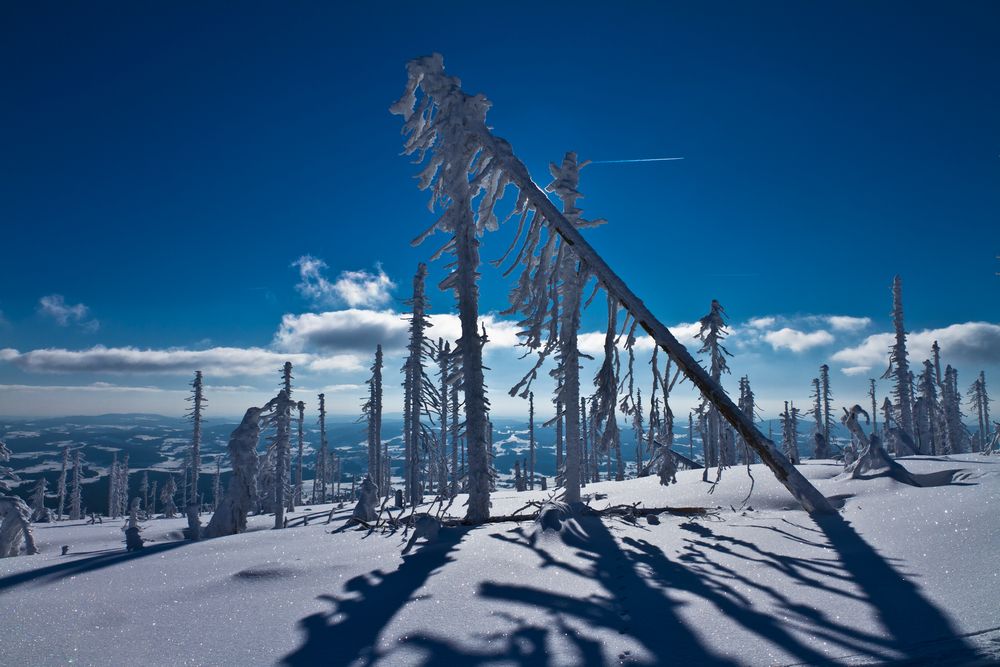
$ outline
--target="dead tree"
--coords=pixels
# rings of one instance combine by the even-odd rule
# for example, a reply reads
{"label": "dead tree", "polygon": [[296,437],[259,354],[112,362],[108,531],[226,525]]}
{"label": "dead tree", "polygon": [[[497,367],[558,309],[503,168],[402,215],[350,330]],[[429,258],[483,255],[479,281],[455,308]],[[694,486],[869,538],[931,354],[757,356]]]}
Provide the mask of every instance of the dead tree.
{"label": "dead tree", "polygon": [[[519,190],[517,209],[539,217],[542,222],[562,237],[608,292],[615,308],[621,305],[674,361],[688,378],[750,444],[789,492],[811,513],[834,513],[834,507],[750,422],[707,371],[700,367],[687,350],[613,271],[573,225],[533,182],[524,164],[514,156],[510,143],[494,137],[484,122],[489,103],[482,95],[470,96],[464,93],[458,80],[445,74],[440,54],[415,59],[408,64],[409,82],[402,98],[391,109],[405,118],[406,153],[424,156],[428,160],[420,185],[434,190],[434,199],[447,205],[444,216],[432,227],[454,230],[454,240],[445,245],[459,257],[458,274],[447,286],[462,285],[467,297],[459,303],[464,335],[477,336],[474,272],[479,260],[475,234],[500,224],[494,210],[508,184]],[[466,376],[466,404],[471,438],[482,438],[486,411],[485,394],[470,389],[481,386],[481,348],[475,344],[463,351]],[[482,522],[488,515],[488,470],[478,445],[470,449],[470,460],[475,450],[477,473],[468,519]],[[480,215],[476,218],[470,205],[478,193]],[[469,378],[478,369],[480,376]]]}

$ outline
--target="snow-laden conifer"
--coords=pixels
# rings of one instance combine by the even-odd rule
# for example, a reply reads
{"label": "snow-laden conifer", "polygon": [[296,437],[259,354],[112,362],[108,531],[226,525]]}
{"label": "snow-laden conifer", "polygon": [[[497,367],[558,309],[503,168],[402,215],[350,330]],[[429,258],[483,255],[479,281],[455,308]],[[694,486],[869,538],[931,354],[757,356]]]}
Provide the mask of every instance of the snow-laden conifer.
{"label": "snow-laden conifer", "polygon": [[80,520],[82,517],[82,491],[81,487],[82,479],[82,452],[80,448],[73,451],[73,462],[72,485],[70,496],[70,520]]}
{"label": "snow-laden conifer", "polygon": [[384,479],[384,451],[381,438],[382,402],[382,380],[383,358],[382,345],[378,344],[371,369],[372,373],[367,382],[369,391],[368,400],[362,405],[362,418],[367,422],[367,438],[368,472],[372,482],[380,495],[388,494],[388,478]]}
{"label": "snow-laden conifer", "polygon": [[56,521],[62,521],[65,517],[65,504],[67,492],[67,476],[70,458],[70,446],[63,446],[61,449],[61,467],[60,474],[57,485],[57,494],[58,496]]}
{"label": "snow-laden conifer", "polygon": [[44,522],[49,520],[48,511],[45,506],[45,497],[48,490],[48,483],[44,476],[40,476],[37,480],[32,490],[31,513],[31,522]]}
{"label": "snow-laden conifer", "polygon": [[167,479],[161,490],[159,499],[162,507],[164,518],[172,518],[176,515],[177,509],[174,500],[177,490],[177,486],[175,477],[172,473]]}
{"label": "snow-laden conifer", "polygon": [[912,394],[912,381],[907,354],[902,298],[902,284],[901,277],[897,275],[893,280],[892,289],[893,303],[892,316],[894,331],[895,341],[890,350],[889,365],[882,378],[894,378],[894,390],[893,388],[895,419],[897,426],[912,439],[914,435],[914,428],[912,412],[913,399]]}
{"label": "snow-laden conifer", "polygon": [[191,487],[189,504],[199,505],[199,478],[201,461],[202,428],[203,410],[205,402],[202,372],[197,370],[191,384],[191,395],[186,399],[192,403],[188,417],[192,423],[192,438],[190,452],[190,483]]}

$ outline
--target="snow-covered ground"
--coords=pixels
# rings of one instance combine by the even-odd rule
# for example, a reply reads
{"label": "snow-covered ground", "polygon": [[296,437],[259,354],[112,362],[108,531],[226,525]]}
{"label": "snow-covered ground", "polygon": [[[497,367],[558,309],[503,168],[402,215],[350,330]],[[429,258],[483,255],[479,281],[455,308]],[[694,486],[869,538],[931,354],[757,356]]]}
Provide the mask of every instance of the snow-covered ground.
{"label": "snow-covered ground", "polygon": [[[587,485],[591,507],[640,502],[646,507],[710,507],[718,511],[698,519],[663,513],[651,521],[582,517],[564,523],[561,531],[541,531],[533,522],[489,524],[478,528],[445,528],[434,542],[416,541],[405,555],[409,535],[342,529],[351,508],[335,512],[332,522],[270,531],[271,517],[250,518],[251,533],[195,543],[180,541],[184,520],[154,520],[144,526],[148,547],[135,555],[124,553],[120,520],[95,526],[70,523],[35,526],[41,555],[0,560],[0,596],[5,610],[0,665],[35,665],[70,662],[87,665],[418,664],[687,664],[768,665],[907,661],[918,664],[991,664],[1000,659],[1000,513],[1000,457],[902,458],[903,465],[937,487],[915,488],[886,479],[837,480],[841,467],[832,462],[808,462],[800,468],[825,494],[842,500],[842,516],[817,522],[801,511],[766,469],[753,466],[754,491],[741,510],[751,484],[745,468],[729,470],[711,496],[698,471],[681,472],[678,484],[665,489],[653,478]],[[549,493],[501,491],[493,496],[493,514],[507,514]]]}

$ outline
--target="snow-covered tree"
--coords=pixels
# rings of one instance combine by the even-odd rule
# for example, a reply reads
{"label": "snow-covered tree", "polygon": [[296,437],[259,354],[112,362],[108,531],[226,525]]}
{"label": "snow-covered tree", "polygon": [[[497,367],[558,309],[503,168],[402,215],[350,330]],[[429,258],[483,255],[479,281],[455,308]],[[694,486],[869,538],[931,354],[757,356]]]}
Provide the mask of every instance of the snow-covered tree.
{"label": "snow-covered tree", "polygon": [[56,521],[62,521],[65,517],[65,503],[67,491],[67,476],[70,458],[70,449],[68,445],[61,448],[61,468],[60,475],[58,479],[57,488],[58,500]]}
{"label": "snow-covered tree", "polygon": [[168,477],[166,482],[161,489],[159,498],[162,506],[164,518],[174,518],[177,508],[174,502],[174,498],[177,492],[177,486],[175,477],[172,473]]}
{"label": "snow-covered tree", "polygon": [[[604,342],[604,359],[594,379],[596,401],[591,410],[601,437],[598,443],[595,436],[595,443],[600,445],[596,449],[602,454],[616,453],[618,463],[614,478],[620,481],[624,479],[624,470],[620,455],[620,434],[616,417],[619,359],[616,343],[618,303],[609,294],[607,304],[608,318]],[[608,475],[611,479],[611,470],[609,465]]]}
{"label": "snow-covered tree", "polygon": [[371,367],[372,374],[367,382],[369,389],[369,396],[362,409],[363,417],[367,422],[368,471],[372,481],[380,494],[388,494],[388,478],[383,479],[384,472],[383,459],[383,448],[381,440],[382,402],[382,379],[383,357],[382,347],[380,343],[376,349],[374,361]]}
{"label": "snow-covered tree", "polygon": [[141,500],[141,506],[148,518],[149,512],[149,490],[150,492],[148,471],[143,471],[142,477],[140,478],[139,493],[139,497]]}
{"label": "snow-covered tree", "polygon": [[152,480],[149,498],[149,504],[147,508],[147,517],[153,517],[156,513],[156,503],[158,496],[157,492],[158,486],[158,481]]}
{"label": "snow-covered tree", "polygon": [[325,393],[318,394],[319,407],[320,446],[318,450],[312,494],[312,503],[325,503],[327,495],[328,466],[330,465],[328,444],[326,432],[326,420]]}
{"label": "snow-covered tree", "polygon": [[978,430],[976,438],[977,451],[985,451],[990,443],[990,437],[991,423],[989,413],[989,397],[986,385],[985,374],[982,370],[978,377],[971,386],[967,393],[973,412],[977,419],[978,425]]}
{"label": "snow-covered tree", "polygon": [[82,491],[81,486],[82,478],[82,453],[80,448],[73,451],[73,467],[72,486],[70,494],[70,520],[80,520],[82,517]]}
{"label": "snow-covered tree", "polygon": [[[785,487],[811,512],[830,513],[836,510],[745,418],[723,390],[603,260],[570,222],[534,183],[523,163],[514,156],[510,144],[494,136],[485,124],[489,103],[482,95],[472,96],[463,93],[460,81],[444,73],[442,56],[437,54],[412,60],[408,65],[408,84],[402,97],[390,110],[404,116],[405,154],[416,155],[426,165],[419,179],[421,187],[432,191],[432,204],[441,203],[445,211],[435,224],[415,240],[418,244],[438,229],[451,235],[437,255],[451,251],[456,257],[455,270],[442,286],[457,291],[462,334],[459,345],[462,356],[466,404],[470,499],[466,518],[477,523],[488,517],[490,473],[485,443],[487,403],[482,379],[482,348],[478,328],[477,269],[479,265],[478,235],[500,225],[495,209],[511,183],[519,190],[513,216],[527,222],[528,235],[547,227],[562,237],[609,293],[612,301],[624,307],[671,356],[686,375],[731,424],[736,425]],[[605,431],[602,441],[610,437]]]}
{"label": "snow-covered tree", "polygon": [[203,532],[204,536],[209,538],[240,533],[246,530],[246,515],[253,509],[256,502],[258,465],[257,449],[260,437],[261,424],[268,411],[274,408],[277,400],[273,399],[263,407],[252,407],[247,410],[239,426],[232,432],[227,448],[232,474],[224,496],[208,525]]}
{"label": "snow-covered tree", "polygon": [[830,385],[829,366],[823,363],[820,367],[820,387],[822,391],[822,401],[823,435],[827,448],[829,448],[831,441],[831,422],[835,423],[835,417],[833,412],[832,401],[833,396]]}
{"label": "snow-covered tree", "polygon": [[40,476],[37,480],[32,490],[31,519],[32,522],[40,522],[49,520],[47,517],[48,511],[45,506],[45,498],[48,488],[48,483],[44,476]]}
{"label": "snow-covered tree", "polygon": [[958,383],[957,371],[949,365],[945,368],[941,389],[941,399],[944,416],[944,432],[946,452],[950,454],[968,452],[973,448],[968,431],[963,421],[964,416],[961,409],[961,394]]}
{"label": "snow-covered tree", "polygon": [[141,536],[141,528],[138,518],[138,513],[140,501],[139,497],[134,497],[131,502],[128,521],[124,529],[127,551],[134,551],[143,548],[144,539]]}
{"label": "snow-covered tree", "polygon": [[[739,383],[739,394],[738,407],[751,423],[755,422],[757,418],[755,395],[751,387],[748,376],[741,376]],[[755,462],[755,457],[754,453],[747,444],[745,439],[740,435],[740,440],[742,447],[745,463],[750,464]]]}
{"label": "snow-covered tree", "polygon": [[[440,431],[438,447],[438,477],[437,482],[438,492],[441,497],[449,497],[454,495],[449,482],[449,467],[448,463],[449,445],[449,381],[451,362],[451,354],[450,343],[439,337],[434,357],[438,364],[439,385],[438,389],[439,405],[438,411]],[[453,450],[455,459],[458,451]],[[453,461],[452,473],[454,473],[454,461]]]}
{"label": "snow-covered tree", "polygon": [[304,454],[304,418],[305,404],[302,400],[297,403],[298,414],[297,427],[297,455],[296,472],[293,503],[297,505],[303,504],[303,476]]}
{"label": "snow-covered tree", "polygon": [[192,422],[192,438],[190,452],[190,459],[191,463],[190,474],[191,491],[189,500],[190,504],[199,505],[199,478],[201,462],[202,424],[203,407],[207,400],[204,398],[202,371],[196,371],[195,376],[191,384],[192,388],[191,393],[187,400],[191,402],[191,409],[187,416]]}
{"label": "snow-covered tree", "polygon": [[0,494],[5,494],[10,492],[11,488],[10,483],[16,483],[21,481],[19,476],[9,467],[2,464],[9,461],[12,454],[11,450],[7,446],[3,441],[0,441]]}
{"label": "snow-covered tree", "polygon": [[893,280],[892,288],[893,302],[892,316],[895,335],[895,342],[890,349],[889,366],[882,378],[894,378],[895,420],[899,428],[911,438],[914,438],[914,426],[912,412],[912,380],[908,360],[906,344],[906,334],[904,323],[902,297],[902,284],[901,277],[897,275]]}
{"label": "snow-covered tree", "polygon": [[118,454],[115,450],[111,465],[108,471],[108,480],[109,484],[108,491],[108,510],[107,515],[112,518],[117,518],[120,505],[119,493],[120,495],[119,485]]}
{"label": "snow-covered tree", "polygon": [[215,460],[215,469],[213,477],[212,509],[213,513],[217,511],[221,500],[221,455],[216,455]]}
{"label": "snow-covered tree", "polygon": [[[725,320],[725,312],[718,300],[712,300],[709,313],[699,320],[700,329],[697,336],[703,343],[698,352],[709,356],[709,374],[713,381],[721,384],[722,373],[730,373],[725,357],[731,355],[722,343],[728,333]],[[706,404],[706,440],[703,444],[706,458],[706,476],[708,467],[717,465],[721,468],[732,465],[734,461],[722,459],[722,420],[718,410],[712,402],[703,399]]]}
{"label": "snow-covered tree", "polygon": [[941,454],[944,447],[943,437],[944,417],[938,402],[938,385],[934,364],[929,360],[925,360],[923,364],[923,370],[918,377],[918,387],[919,395],[914,405],[914,419],[917,438],[921,451],[933,455]]}
{"label": "snow-covered tree", "polygon": [[268,424],[276,429],[271,440],[271,448],[274,454],[274,476],[272,505],[275,516],[274,529],[284,528],[284,513],[286,509],[286,500],[289,489],[289,472],[292,412],[295,404],[292,398],[292,362],[285,362],[281,371],[282,388],[277,395],[273,413],[269,417]]}
{"label": "snow-covered tree", "polygon": [[128,510],[129,484],[130,469],[129,464],[129,453],[125,452],[121,463],[118,468],[118,480],[117,484],[118,490],[118,503],[119,501],[118,512],[119,516],[125,516]]}
{"label": "snow-covered tree", "polygon": [[427,316],[428,302],[425,291],[427,268],[425,263],[419,263],[413,282],[413,295],[406,303],[410,306],[408,354],[403,368],[404,410],[404,426],[403,430],[405,459],[404,468],[405,495],[409,504],[413,507],[422,502],[424,481],[422,472],[421,455],[422,451],[432,450],[433,455],[426,457],[432,466],[436,460],[437,444],[428,447],[428,443],[436,443],[435,435],[424,423],[424,416],[429,417],[432,411],[438,411],[439,399],[437,390],[425,371],[425,360],[433,354],[426,335],[426,329],[431,325]]}
{"label": "snow-covered tree", "polygon": [[800,411],[794,407],[794,403],[785,401],[785,408],[781,415],[784,455],[794,464],[798,464],[800,459],[797,441],[798,439],[798,416]]}
{"label": "snow-covered tree", "polygon": [[33,555],[38,553],[34,541],[30,523],[31,512],[27,505],[20,497],[11,495],[0,495],[0,558],[19,556],[22,542],[23,541],[27,555]]}
{"label": "snow-covered tree", "polygon": [[871,400],[871,406],[872,412],[871,416],[872,424],[872,435],[878,435],[877,417],[878,405],[877,407],[876,384],[876,380],[873,378],[869,378],[869,389],[868,394]]}
{"label": "snow-covered tree", "polygon": [[829,458],[830,454],[829,445],[825,435],[822,385],[819,377],[812,380],[813,388],[813,392],[810,397],[813,398],[813,406],[809,412],[814,417],[815,423],[813,435],[814,444],[813,451],[813,458],[818,459],[824,459]]}
{"label": "snow-covered tree", "polygon": [[534,407],[533,392],[529,392],[528,400],[529,402],[529,426],[528,430],[529,444],[529,451],[527,475],[528,477],[528,488],[534,491],[535,479],[536,451],[535,420],[534,417]]}
{"label": "snow-covered tree", "polygon": [[461,331],[458,347],[461,354],[465,403],[469,498],[466,517],[471,522],[479,523],[489,517],[491,476],[486,439],[488,402],[484,386],[481,339],[478,318],[479,236],[488,229],[495,229],[499,224],[492,207],[502,196],[506,181],[484,153],[475,133],[479,126],[484,126],[489,103],[481,96],[470,96],[461,91],[460,82],[443,74],[442,59],[437,55],[411,61],[408,66],[409,80],[403,96],[392,108],[392,112],[404,116],[405,155],[430,156],[420,178],[420,188],[432,190],[431,205],[440,204],[444,211],[433,226],[414,240],[417,245],[437,230],[449,234],[449,240],[434,256],[449,252],[455,256],[454,270],[441,284],[441,288],[454,290],[457,298]]}

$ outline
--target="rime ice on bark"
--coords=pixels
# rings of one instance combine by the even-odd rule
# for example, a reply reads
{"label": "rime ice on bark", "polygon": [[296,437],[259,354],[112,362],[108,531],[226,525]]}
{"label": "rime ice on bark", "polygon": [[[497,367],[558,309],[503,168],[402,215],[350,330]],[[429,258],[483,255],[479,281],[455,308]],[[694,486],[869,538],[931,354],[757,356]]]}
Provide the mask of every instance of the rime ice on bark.
{"label": "rime ice on bark", "polygon": [[19,556],[22,541],[23,541],[26,555],[33,555],[38,553],[34,541],[30,523],[31,512],[26,503],[18,496],[0,496],[0,558]]}
{"label": "rime ice on bark", "polygon": [[247,514],[255,507],[257,488],[258,460],[257,449],[260,437],[261,421],[267,411],[272,409],[276,401],[272,399],[268,404],[261,408],[253,407],[247,410],[241,423],[231,434],[227,449],[232,470],[232,475],[225,494],[210,522],[203,532],[203,536],[209,538],[239,533],[245,531]]}

